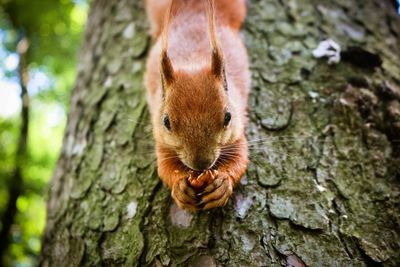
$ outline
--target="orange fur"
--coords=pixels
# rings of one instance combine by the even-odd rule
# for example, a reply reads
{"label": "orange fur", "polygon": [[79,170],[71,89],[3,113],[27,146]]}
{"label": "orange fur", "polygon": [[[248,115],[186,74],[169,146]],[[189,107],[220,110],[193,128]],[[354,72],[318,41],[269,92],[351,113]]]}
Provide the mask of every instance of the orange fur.
{"label": "orange fur", "polygon": [[[246,13],[245,0],[215,0],[215,7],[213,0],[146,0],[146,8],[155,42],[148,58],[145,79],[147,91],[147,99],[150,109],[156,144],[159,177],[172,189],[172,195],[180,207],[192,210],[206,209],[224,205],[229,198],[233,187],[238,184],[247,167],[247,143],[244,133],[244,128],[247,122],[246,114],[250,80],[247,53],[239,35],[239,30]],[[200,180],[193,179],[193,168],[200,173],[202,169],[206,174]],[[224,128],[223,122],[228,110],[232,115],[231,123]],[[171,125],[170,131],[163,124],[166,115]],[[210,167],[214,172],[207,171]],[[186,182],[190,175],[190,181]]]}

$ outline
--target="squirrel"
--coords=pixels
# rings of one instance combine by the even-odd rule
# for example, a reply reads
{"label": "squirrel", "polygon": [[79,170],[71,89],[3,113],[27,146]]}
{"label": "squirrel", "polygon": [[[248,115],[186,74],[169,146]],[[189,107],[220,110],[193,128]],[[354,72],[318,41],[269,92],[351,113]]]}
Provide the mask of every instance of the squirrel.
{"label": "squirrel", "polygon": [[171,195],[179,207],[194,212],[224,206],[228,201],[246,170],[248,161],[248,152],[245,128],[247,121],[247,102],[250,89],[250,74],[246,49],[240,37],[239,31],[247,13],[245,0],[157,0],[146,0],[145,4],[154,43],[147,60],[145,78],[145,84],[153,129],[158,169],[158,174],[163,182],[171,189]]}

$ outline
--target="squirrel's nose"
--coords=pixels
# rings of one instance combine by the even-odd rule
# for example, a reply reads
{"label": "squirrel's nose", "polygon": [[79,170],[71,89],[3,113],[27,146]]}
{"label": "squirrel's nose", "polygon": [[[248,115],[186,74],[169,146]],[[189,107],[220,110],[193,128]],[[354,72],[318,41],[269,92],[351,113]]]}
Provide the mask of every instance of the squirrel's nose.
{"label": "squirrel's nose", "polygon": [[195,170],[200,171],[202,171],[211,168],[214,162],[214,159],[210,159],[198,158],[192,162],[192,166]]}

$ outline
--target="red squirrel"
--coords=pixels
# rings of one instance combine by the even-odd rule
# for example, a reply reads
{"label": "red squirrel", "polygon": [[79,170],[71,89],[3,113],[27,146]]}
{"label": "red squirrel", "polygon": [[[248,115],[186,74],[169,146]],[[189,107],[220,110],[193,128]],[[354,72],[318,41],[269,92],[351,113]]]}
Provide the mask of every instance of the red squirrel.
{"label": "red squirrel", "polygon": [[158,173],[163,182],[172,190],[171,195],[179,207],[192,211],[206,210],[225,205],[231,196],[233,189],[239,182],[247,167],[248,159],[247,141],[245,135],[245,126],[247,122],[247,103],[250,85],[250,76],[247,51],[240,37],[239,31],[246,14],[245,0],[146,0],[146,10],[155,43],[150,52],[147,62],[145,77],[145,84],[147,91],[147,100],[150,110],[157,157]]}

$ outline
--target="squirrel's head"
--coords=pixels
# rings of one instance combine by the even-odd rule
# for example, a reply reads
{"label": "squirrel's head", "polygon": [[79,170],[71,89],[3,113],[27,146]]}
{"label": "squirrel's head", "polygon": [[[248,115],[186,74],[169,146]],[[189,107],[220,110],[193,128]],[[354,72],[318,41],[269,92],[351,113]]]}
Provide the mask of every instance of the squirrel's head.
{"label": "squirrel's head", "polygon": [[217,161],[223,148],[238,138],[243,130],[241,118],[229,100],[229,90],[225,76],[222,57],[220,52],[213,52],[210,66],[199,70],[190,71],[180,70],[174,70],[166,54],[161,62],[161,69],[163,88],[163,105],[160,110],[159,117],[159,141],[174,151],[184,165],[194,170],[200,171],[211,168]]}

